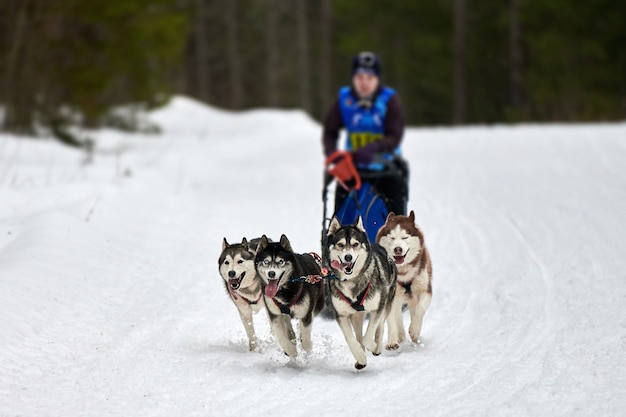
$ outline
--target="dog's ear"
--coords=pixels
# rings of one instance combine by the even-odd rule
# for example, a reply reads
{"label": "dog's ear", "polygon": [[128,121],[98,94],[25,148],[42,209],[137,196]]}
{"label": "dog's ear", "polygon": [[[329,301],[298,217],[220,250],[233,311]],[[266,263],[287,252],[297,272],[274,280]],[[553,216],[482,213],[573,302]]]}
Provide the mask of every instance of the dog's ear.
{"label": "dog's ear", "polygon": [[341,224],[339,220],[336,216],[335,216],[334,215],[329,226],[329,228],[327,234],[328,235],[334,234],[337,230],[341,228]]}
{"label": "dog's ear", "polygon": [[241,244],[245,250],[248,250],[249,248],[247,239],[244,236],[241,242]]}
{"label": "dog's ear", "polygon": [[285,234],[282,234],[280,239],[280,243],[283,248],[290,252],[294,252],[292,248],[289,240]]}
{"label": "dog's ear", "polygon": [[394,212],[393,211],[389,212],[389,213],[387,217],[386,222],[390,222],[394,220],[396,216]]}
{"label": "dog's ear", "polygon": [[226,249],[229,245],[229,244],[224,236],[222,244],[222,251]]}
{"label": "dog's ear", "polygon": [[266,235],[263,235],[260,240],[257,247],[257,254],[261,252],[267,247],[268,243],[268,239]]}
{"label": "dog's ear", "polygon": [[413,210],[411,210],[409,216],[410,221],[413,223],[415,223],[415,215]]}
{"label": "dog's ear", "polygon": [[358,219],[356,225],[357,229],[361,230],[361,231],[365,232],[365,229],[363,224],[363,220],[361,216],[358,216]]}

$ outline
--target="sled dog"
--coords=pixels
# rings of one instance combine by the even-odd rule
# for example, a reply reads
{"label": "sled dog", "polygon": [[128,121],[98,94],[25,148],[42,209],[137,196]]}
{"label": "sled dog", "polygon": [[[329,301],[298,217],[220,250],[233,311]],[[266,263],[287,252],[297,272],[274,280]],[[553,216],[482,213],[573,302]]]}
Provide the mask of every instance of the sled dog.
{"label": "sled dog", "polygon": [[[298,319],[301,345],[303,350],[308,353],[312,350],[311,331],[313,318],[324,308],[324,287],[321,278],[321,267],[313,256],[309,254],[298,254],[294,252],[287,237],[283,234],[278,242],[270,242],[265,235],[260,240],[255,259],[256,270],[262,281],[263,287],[264,300],[270,322],[271,328],[285,354],[291,357],[297,357],[296,338],[291,322],[292,318]],[[316,283],[303,282],[308,279]]]}
{"label": "sled dog", "polygon": [[412,210],[408,216],[396,215],[392,212],[388,216],[385,223],[378,232],[376,241],[387,250],[388,254],[393,257],[398,271],[396,295],[393,303],[392,310],[387,319],[388,331],[388,340],[386,348],[390,350],[398,349],[399,345],[405,338],[402,308],[408,304],[410,315],[409,335],[412,341],[418,344],[424,315],[430,304],[432,296],[432,268],[430,256],[426,247],[423,234],[415,223],[415,216]]}
{"label": "sled dog", "polygon": [[[392,304],[396,289],[396,267],[381,245],[369,242],[360,216],[355,224],[343,226],[335,216],[331,221],[327,235],[327,245],[324,249],[324,258],[329,262],[330,270],[337,279],[330,281],[331,300],[337,322],[356,361],[355,367],[360,370],[367,365],[365,348],[377,356],[382,352],[384,323]],[[370,316],[367,330],[363,336],[363,324],[367,312]]]}
{"label": "sled dog", "polygon": [[252,314],[257,313],[265,307],[262,298],[262,282],[256,273],[254,262],[255,249],[260,239],[254,239],[249,242],[244,237],[241,243],[230,245],[224,237],[222,247],[222,251],[219,257],[219,271],[224,283],[225,287],[237,309],[249,340],[249,349],[253,352],[258,346],[258,340],[255,333]]}

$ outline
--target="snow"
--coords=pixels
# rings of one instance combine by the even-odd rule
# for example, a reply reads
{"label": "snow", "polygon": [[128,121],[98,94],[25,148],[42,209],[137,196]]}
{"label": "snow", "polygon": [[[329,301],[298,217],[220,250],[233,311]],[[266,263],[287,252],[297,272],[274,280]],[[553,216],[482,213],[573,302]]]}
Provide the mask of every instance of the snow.
{"label": "snow", "polygon": [[399,351],[368,358],[368,366],[359,372],[336,323],[319,317],[313,324],[313,353],[290,360],[280,352],[263,312],[254,317],[262,351],[249,353],[244,329],[218,275],[217,261],[223,236],[232,242],[265,234],[275,239],[285,232],[298,252],[318,251],[322,219],[320,126],[299,111],[260,110],[238,113],[220,111],[179,96],[165,108],[151,113],[150,120],[162,127],[162,135],[150,136],[107,131],[91,132],[98,142],[93,164],[83,164],[84,154],[51,141],[19,139],[0,134],[0,416],[265,416],[414,415],[437,416],[619,416],[626,405],[626,215],[626,124],[483,126],[456,128],[408,129],[403,150],[411,165],[410,204],[424,233],[434,264],[434,299],[425,317],[422,345],[404,342]]}

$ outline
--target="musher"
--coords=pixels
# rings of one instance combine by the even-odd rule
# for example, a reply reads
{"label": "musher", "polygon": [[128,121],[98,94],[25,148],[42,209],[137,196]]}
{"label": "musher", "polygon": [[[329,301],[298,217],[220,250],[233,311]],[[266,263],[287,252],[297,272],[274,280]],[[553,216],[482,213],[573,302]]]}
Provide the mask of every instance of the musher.
{"label": "musher", "polygon": [[[323,148],[325,156],[329,158],[339,150],[338,141],[341,129],[347,129],[347,140],[343,148],[351,153],[354,164],[363,181],[370,183],[386,204],[388,211],[400,215],[406,215],[408,198],[408,181],[409,171],[407,162],[400,156],[400,147],[405,128],[403,108],[399,97],[394,89],[384,85],[381,80],[381,63],[378,56],[371,52],[361,52],[352,59],[351,85],[342,87],[326,116],[323,127]],[[340,208],[350,191],[337,185],[335,193],[335,213]]]}

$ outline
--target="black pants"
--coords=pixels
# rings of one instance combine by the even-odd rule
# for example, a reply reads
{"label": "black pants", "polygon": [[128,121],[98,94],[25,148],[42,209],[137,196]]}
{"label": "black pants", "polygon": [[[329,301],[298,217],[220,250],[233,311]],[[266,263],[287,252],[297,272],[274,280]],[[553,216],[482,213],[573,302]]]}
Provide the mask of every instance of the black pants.
{"label": "black pants", "polygon": [[[406,160],[397,157],[393,162],[392,166],[383,171],[358,170],[363,182],[368,182],[373,186],[377,193],[383,200],[389,212],[393,212],[398,215],[407,215],[409,169]],[[335,192],[335,214],[339,209],[350,192],[338,185]]]}

